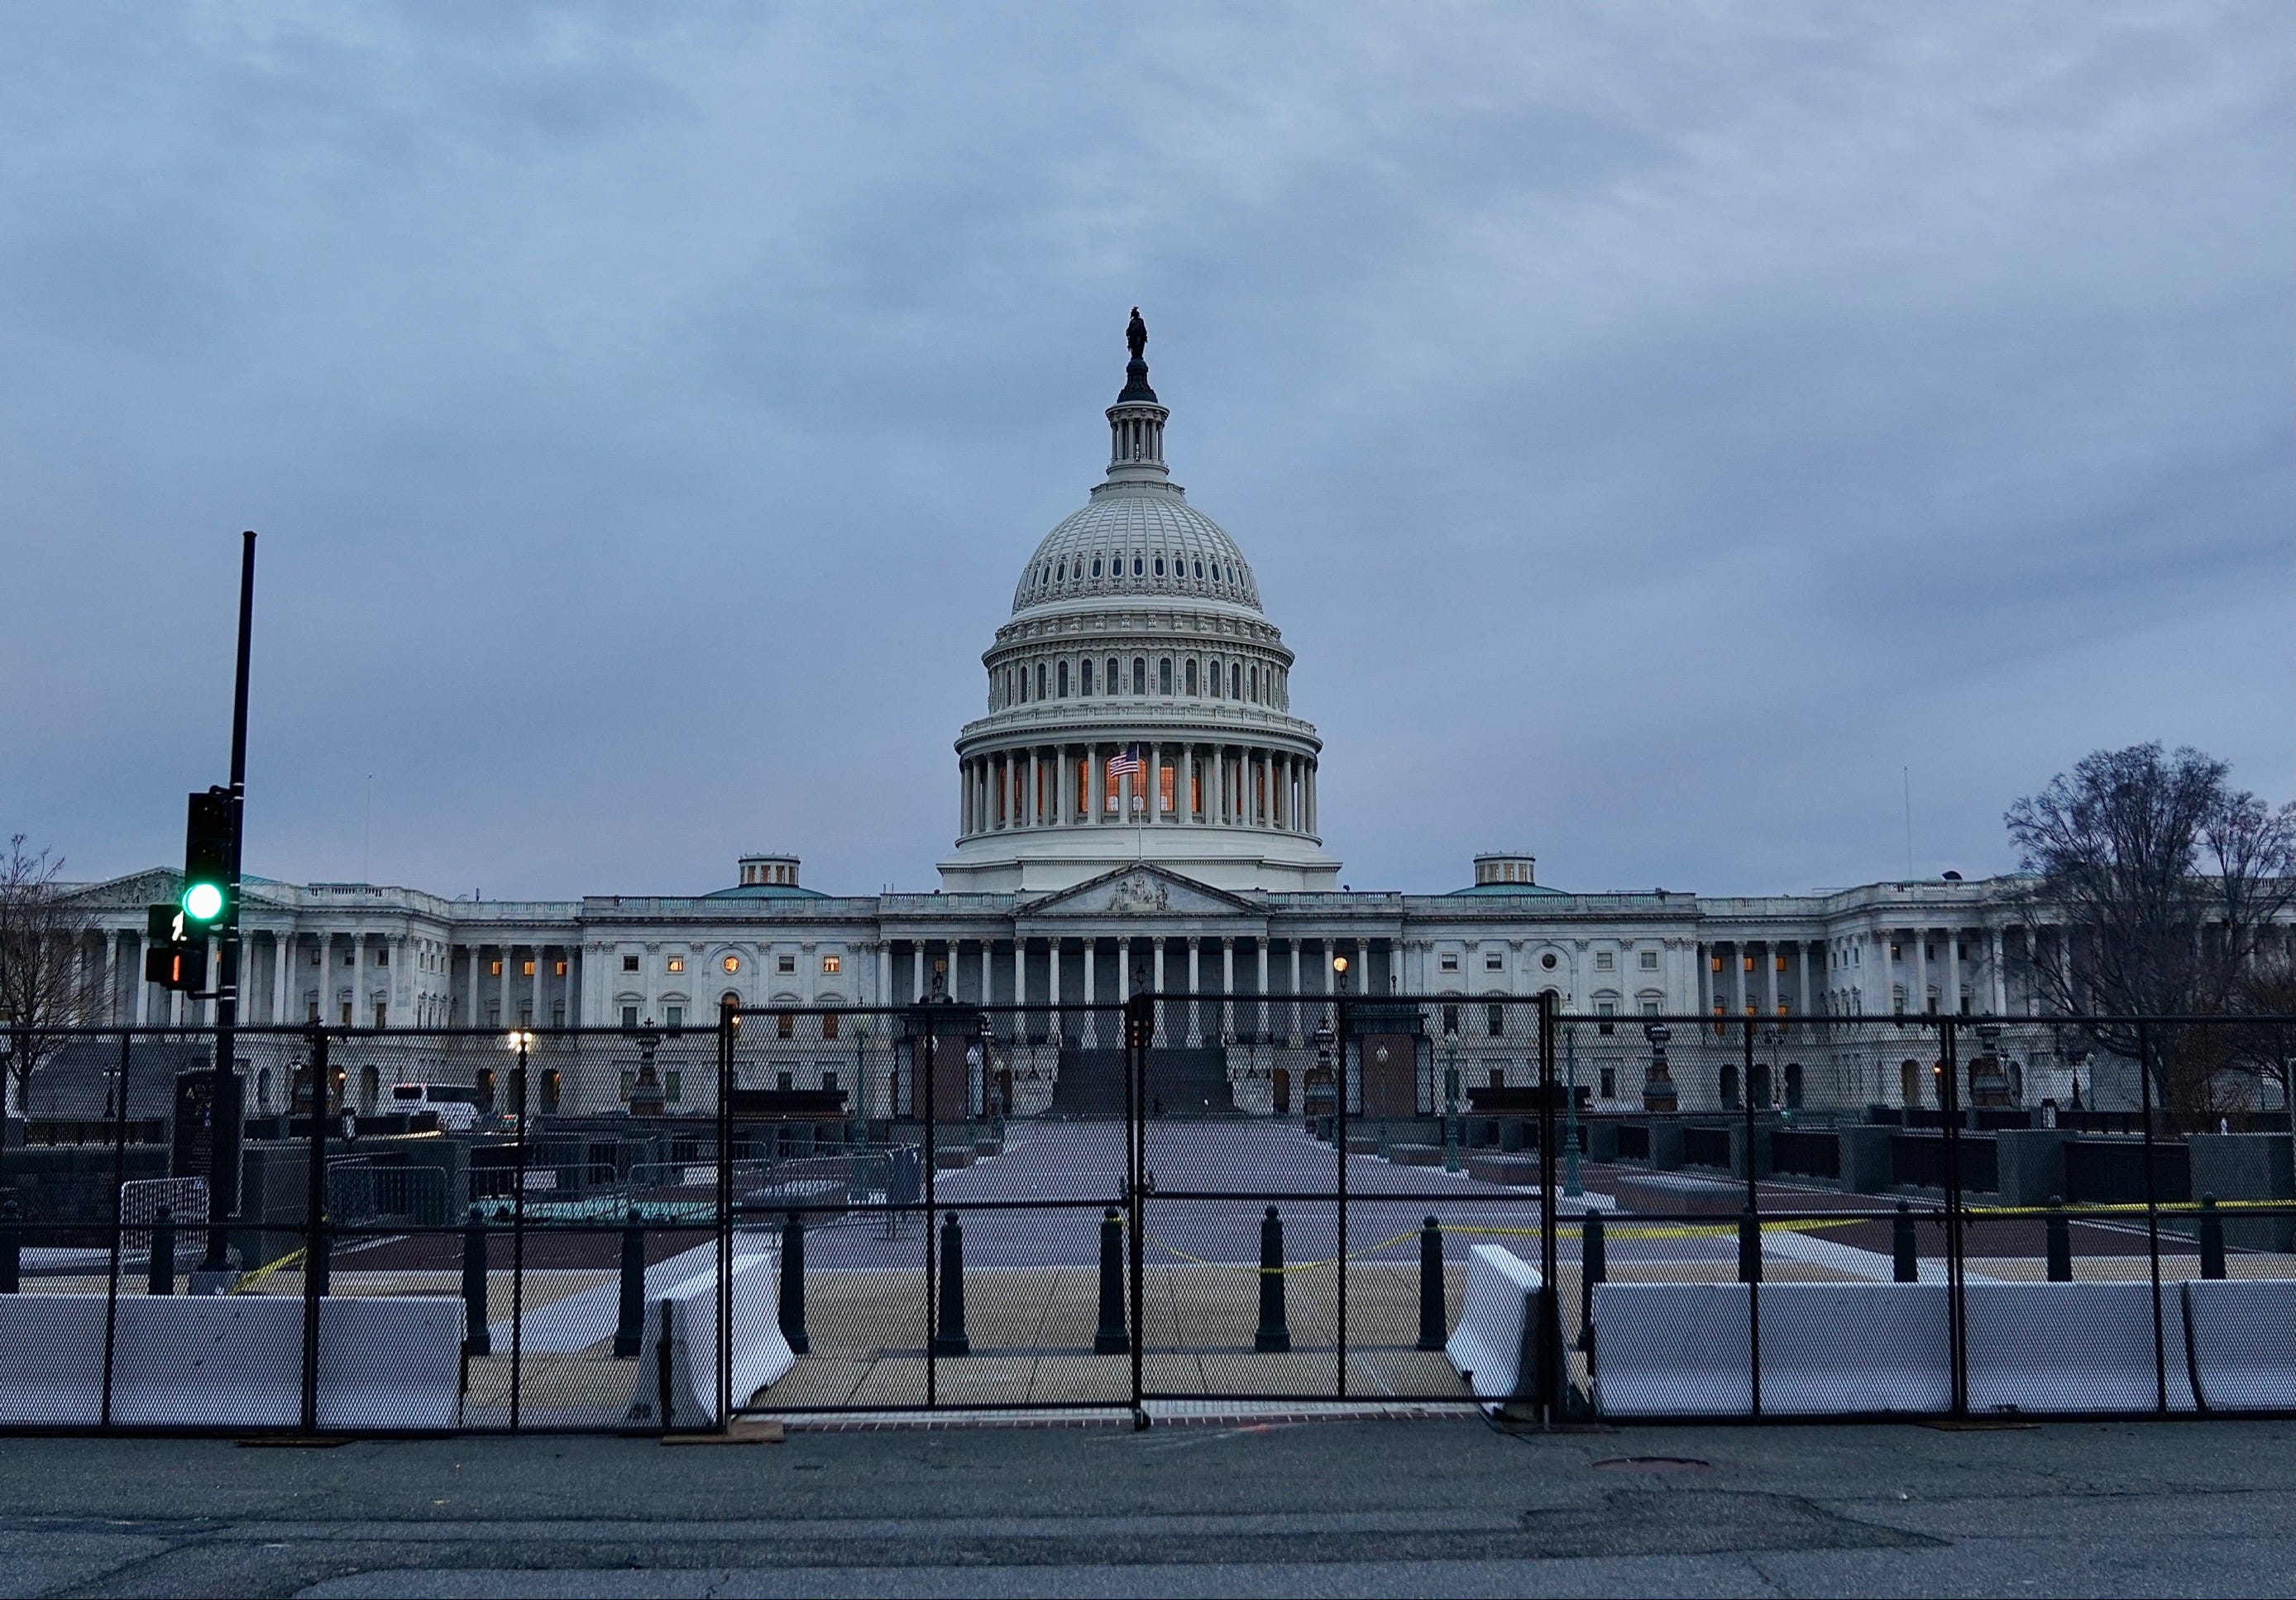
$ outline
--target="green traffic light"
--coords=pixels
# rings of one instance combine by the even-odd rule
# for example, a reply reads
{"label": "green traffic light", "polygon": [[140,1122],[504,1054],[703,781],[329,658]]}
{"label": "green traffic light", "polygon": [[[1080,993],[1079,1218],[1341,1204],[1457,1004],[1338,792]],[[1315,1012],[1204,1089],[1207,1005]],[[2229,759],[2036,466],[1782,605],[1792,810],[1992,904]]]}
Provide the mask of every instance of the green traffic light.
{"label": "green traffic light", "polygon": [[201,881],[186,885],[181,902],[185,917],[190,920],[201,923],[212,922],[221,916],[224,909],[225,896],[222,887],[215,883]]}

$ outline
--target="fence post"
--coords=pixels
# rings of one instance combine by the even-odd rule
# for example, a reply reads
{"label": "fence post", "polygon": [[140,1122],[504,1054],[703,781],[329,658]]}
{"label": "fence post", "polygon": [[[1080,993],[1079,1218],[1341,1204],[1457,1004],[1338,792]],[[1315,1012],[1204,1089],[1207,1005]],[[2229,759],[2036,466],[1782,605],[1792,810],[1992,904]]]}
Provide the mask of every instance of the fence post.
{"label": "fence post", "polygon": [[1424,1351],[1443,1351],[1447,1342],[1443,1240],[1438,1220],[1431,1214],[1424,1219],[1420,1238],[1420,1317],[1416,1349]]}
{"label": "fence post", "polygon": [[614,1337],[613,1352],[614,1359],[635,1359],[639,1353],[644,1339],[644,1282],[645,1265],[642,1218],[637,1206],[627,1207],[621,1238],[617,1328]]}
{"label": "fence post", "polygon": [[1918,1281],[1918,1252],[1915,1229],[1907,1201],[1897,1201],[1892,1228],[1893,1260],[1893,1281],[1898,1283],[1915,1283]]}
{"label": "fence post", "polygon": [[2169,1410],[2161,1266],[2161,1252],[2152,1075],[2153,1055],[2149,1024],[2141,1019],[2136,1023],[2144,1143],[2144,1185],[2156,1372],[2156,1409],[2162,1414]]}
{"label": "fence post", "polygon": [[146,1292],[148,1295],[172,1295],[175,1291],[175,1227],[171,1207],[163,1202],[155,1206],[151,1232]]}
{"label": "fence post", "polygon": [[731,1431],[733,1405],[733,1307],[731,1280],[733,1260],[734,1197],[731,1098],[735,1087],[734,1043],[740,1026],[736,1000],[721,997],[719,1010],[716,1118],[716,1354],[717,1429],[722,1433]]}
{"label": "fence post", "polygon": [[941,1356],[964,1356],[970,1353],[969,1335],[966,1332],[963,1253],[963,1233],[955,1211],[947,1212],[939,1244],[939,1320],[931,1343],[932,1353]]}
{"label": "fence post", "polygon": [[485,1224],[480,1205],[474,1201],[470,1206],[464,1229],[462,1286],[466,1327],[463,1352],[469,1356],[487,1356],[491,1349],[488,1304],[488,1250]]}
{"label": "fence post", "polygon": [[1127,1099],[1128,1189],[1131,1220],[1128,1240],[1132,1319],[1130,1335],[1132,1395],[1136,1432],[1149,1425],[1144,1408],[1144,1250],[1146,1185],[1144,1108],[1146,1062],[1153,1034],[1153,1016],[1144,999],[1128,1001],[1121,1017]]}
{"label": "fence post", "polygon": [[119,1039],[119,1084],[114,1131],[114,1157],[112,1183],[113,1219],[109,1268],[100,1417],[101,1425],[108,1429],[111,1423],[111,1402],[116,1343],[118,1302],[124,1243],[124,1220],[122,1203],[125,1178],[129,1075],[132,1034],[123,1030]]}
{"label": "fence post", "polygon": [[1743,1110],[1745,1202],[1740,1220],[1738,1244],[1738,1279],[1748,1286],[1749,1367],[1751,1409],[1757,1417],[1761,1414],[1760,1309],[1761,1246],[1759,1204],[1755,1103],[1756,1024],[1752,1016],[1743,1019],[1742,1035],[1741,1098]]}
{"label": "fence post", "polygon": [[315,1026],[308,1036],[313,1090],[308,1152],[304,1258],[304,1295],[301,1348],[301,1428],[306,1433],[316,1431],[321,1297],[327,1293],[325,1252],[325,1135],[328,1089],[331,1080],[328,1034]]}
{"label": "fence post", "polygon": [[513,1149],[512,1245],[512,1300],[511,1323],[511,1381],[510,1428],[514,1431],[521,1425],[522,1400],[522,1333],[523,1260],[528,1147],[526,1091],[529,1033],[523,1028],[514,1032],[513,1105],[516,1116]]}
{"label": "fence post", "polygon": [[2045,1221],[2046,1280],[2052,1282],[2069,1282],[2072,1280],[2071,1256],[2069,1224],[2062,1210],[2064,1203],[2062,1196],[2052,1195],[2048,1202],[2049,1211]]}
{"label": "fence post", "polygon": [[1126,1299],[1123,1275],[1123,1229],[1119,1213],[1112,1207],[1105,1209],[1099,1230],[1099,1314],[1094,1345],[1095,1354],[1128,1353],[1131,1345],[1126,1317]]}
{"label": "fence post", "polygon": [[2221,1279],[2226,1278],[2226,1248],[2222,1219],[2213,1192],[2202,1195],[2198,1235],[2202,1277],[2206,1279]]}
{"label": "fence post", "polygon": [[[1336,1344],[1335,1393],[1341,1398],[1346,1398],[1349,1353],[1347,1300],[1349,1207],[1348,1138],[1349,1040],[1351,1028],[1342,976],[1333,999],[1333,1045],[1336,1180],[1335,1325]],[[1279,1315],[1283,1310],[1281,1279],[1277,1283]],[[1290,1350],[1287,1322],[1282,1349]],[[1361,1075],[1358,1061],[1357,1083],[1360,1093]],[[1280,1218],[1277,1233],[1280,1261]],[[1263,1297],[1267,1280],[1263,1274]]]}
{"label": "fence post", "polygon": [[1951,1409],[1956,1417],[1966,1416],[1968,1401],[1965,1298],[1964,1196],[1963,1192],[1960,1137],[1961,1113],[1956,1025],[1951,1016],[1939,1016],[1937,1026],[1945,1162],[1946,1253]]}
{"label": "fence post", "polygon": [[1283,1271],[1283,1261],[1282,1223],[1276,1205],[1267,1204],[1261,1225],[1261,1245],[1259,1279],[1259,1318],[1255,1335],[1254,1351],[1263,1353],[1288,1352],[1292,1347],[1286,1314]]}
{"label": "fence post", "polygon": [[787,1214],[782,1233],[782,1258],[780,1266],[778,1314],[782,1331],[794,1355],[809,1354],[809,1340],[806,1327],[805,1291],[805,1230],[800,1213],[793,1211]]}

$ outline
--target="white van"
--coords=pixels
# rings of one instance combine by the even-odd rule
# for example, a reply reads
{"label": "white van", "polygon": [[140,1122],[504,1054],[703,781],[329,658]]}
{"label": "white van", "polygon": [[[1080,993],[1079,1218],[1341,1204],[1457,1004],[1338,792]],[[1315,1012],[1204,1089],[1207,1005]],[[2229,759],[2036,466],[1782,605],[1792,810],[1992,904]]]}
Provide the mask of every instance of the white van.
{"label": "white van", "polygon": [[471,1098],[473,1091],[468,1088],[418,1082],[395,1084],[391,1090],[388,1110],[391,1114],[429,1113],[437,1115],[439,1128],[447,1132],[471,1130],[477,1119],[477,1108]]}

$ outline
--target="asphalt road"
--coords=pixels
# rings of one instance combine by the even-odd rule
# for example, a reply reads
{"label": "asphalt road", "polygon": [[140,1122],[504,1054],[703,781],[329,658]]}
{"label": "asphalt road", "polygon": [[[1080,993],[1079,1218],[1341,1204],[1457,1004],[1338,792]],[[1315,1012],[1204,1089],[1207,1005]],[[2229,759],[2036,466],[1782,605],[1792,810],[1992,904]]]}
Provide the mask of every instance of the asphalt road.
{"label": "asphalt road", "polygon": [[[2296,1595],[2296,1427],[2284,1424],[2059,1424],[1974,1433],[1897,1427],[1662,1429],[1521,1439],[1464,1420],[1083,1430],[795,1434],[783,1445],[681,1448],[602,1437],[463,1440],[291,1449],[161,1439],[0,1441],[0,1589],[22,1595],[766,1596],[1768,1594]],[[1705,1465],[1613,1465],[1628,1457],[1674,1457]]]}

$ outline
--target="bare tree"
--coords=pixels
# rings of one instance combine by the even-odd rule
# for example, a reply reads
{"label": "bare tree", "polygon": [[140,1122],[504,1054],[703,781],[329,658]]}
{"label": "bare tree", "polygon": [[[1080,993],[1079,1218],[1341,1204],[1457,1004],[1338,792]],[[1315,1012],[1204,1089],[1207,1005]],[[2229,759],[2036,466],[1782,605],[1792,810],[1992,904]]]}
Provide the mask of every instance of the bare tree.
{"label": "bare tree", "polygon": [[28,1107],[29,1084],[39,1065],[62,1049],[68,1039],[45,1030],[84,1025],[102,1019],[103,997],[100,964],[86,959],[86,940],[96,925],[92,911],[60,878],[63,861],[45,850],[28,853],[25,835],[12,836],[0,861],[0,1047],[4,1047],[10,1100],[20,1114]]}
{"label": "bare tree", "polygon": [[[2167,755],[2157,742],[2095,753],[2006,812],[2007,829],[2035,883],[2024,901],[2026,958],[2037,994],[2048,1009],[2062,1015],[2108,1017],[2224,1015],[2238,1008],[2243,988],[2285,939],[2275,925],[2296,899],[2296,805],[2273,809],[2252,794],[2230,788],[2227,765],[2187,747]],[[2151,1069],[2163,1106],[2197,1099],[2177,1090],[2181,1061],[2203,1071],[2222,1051],[2185,1049],[2180,1029],[2152,1029]],[[2132,1060],[2142,1054],[2136,1028],[2125,1023],[2100,1022],[2090,1029],[2101,1046]]]}

